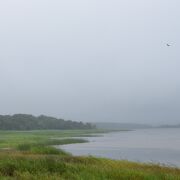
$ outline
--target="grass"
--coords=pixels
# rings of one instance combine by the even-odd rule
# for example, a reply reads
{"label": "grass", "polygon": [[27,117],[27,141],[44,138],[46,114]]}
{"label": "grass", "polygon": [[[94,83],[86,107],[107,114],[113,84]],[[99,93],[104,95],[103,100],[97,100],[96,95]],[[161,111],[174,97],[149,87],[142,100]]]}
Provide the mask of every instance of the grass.
{"label": "grass", "polygon": [[169,180],[173,179],[177,180],[180,179],[180,169],[177,168],[165,167],[159,165],[151,164],[136,163],[132,162],[111,160],[107,159],[91,157],[75,157],[65,151],[56,149],[53,145],[57,145],[73,143],[81,143],[85,142],[84,140],[71,138],[72,137],[83,136],[83,134],[89,136],[97,131],[71,131],[42,131],[20,132],[6,132],[0,131],[0,145],[1,149],[0,154],[0,179],[12,179],[43,180],[54,180],[58,179],[79,180],[122,180],[130,179],[145,180]]}

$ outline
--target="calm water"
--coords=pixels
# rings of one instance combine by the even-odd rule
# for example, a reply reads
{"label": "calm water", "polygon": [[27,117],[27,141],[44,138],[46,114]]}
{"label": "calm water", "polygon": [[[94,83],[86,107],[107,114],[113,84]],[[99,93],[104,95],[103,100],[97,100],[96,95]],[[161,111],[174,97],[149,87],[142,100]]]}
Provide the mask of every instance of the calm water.
{"label": "calm water", "polygon": [[180,129],[147,129],[145,130],[141,130],[129,131],[109,133],[105,134],[101,137],[95,137],[85,138],[91,142],[81,144],[77,144],[65,145],[59,147],[75,155],[91,155],[101,157],[105,157],[113,159],[125,159],[133,161],[148,162],[160,163],[169,165],[178,166],[180,167]]}

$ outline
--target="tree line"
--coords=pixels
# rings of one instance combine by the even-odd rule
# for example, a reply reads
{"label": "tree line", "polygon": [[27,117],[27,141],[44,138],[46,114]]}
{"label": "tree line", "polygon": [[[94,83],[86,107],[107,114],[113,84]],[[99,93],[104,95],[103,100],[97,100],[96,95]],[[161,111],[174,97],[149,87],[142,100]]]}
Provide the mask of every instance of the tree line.
{"label": "tree line", "polygon": [[47,130],[59,130],[78,129],[92,129],[96,126],[89,123],[85,123],[73,121],[69,120],[59,119],[52,117],[42,115],[37,117],[32,115],[22,114],[17,114],[13,115],[0,115],[0,130],[44,130],[42,129]]}

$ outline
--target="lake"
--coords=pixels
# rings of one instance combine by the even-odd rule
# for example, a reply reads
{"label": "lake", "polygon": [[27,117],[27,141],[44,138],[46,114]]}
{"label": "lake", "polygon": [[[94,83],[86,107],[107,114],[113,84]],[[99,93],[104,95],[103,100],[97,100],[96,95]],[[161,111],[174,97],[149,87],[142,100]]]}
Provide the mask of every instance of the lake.
{"label": "lake", "polygon": [[59,146],[66,151],[71,153],[74,155],[92,155],[98,157],[102,157],[121,160],[124,159],[132,161],[160,163],[172,166],[176,166],[180,167],[180,128],[170,128],[168,129],[145,129],[129,131],[124,131],[108,133],[102,135],[102,137],[91,137],[83,138],[88,140],[88,143],[76,144],[63,145]]}

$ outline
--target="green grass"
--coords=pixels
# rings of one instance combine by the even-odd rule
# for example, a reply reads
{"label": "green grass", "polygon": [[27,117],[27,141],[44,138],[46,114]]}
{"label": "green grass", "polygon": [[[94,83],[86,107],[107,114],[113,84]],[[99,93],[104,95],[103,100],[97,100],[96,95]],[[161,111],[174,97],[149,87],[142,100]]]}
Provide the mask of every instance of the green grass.
{"label": "green grass", "polygon": [[30,179],[47,180],[65,179],[72,180],[122,180],[130,179],[145,180],[169,180],[173,179],[177,180],[180,179],[180,169],[176,168],[167,167],[163,167],[159,165],[138,163],[131,162],[125,161],[118,161],[100,158],[90,157],[75,157],[68,153],[61,150],[56,149],[53,145],[57,145],[73,143],[83,143],[85,140],[71,138],[85,135],[87,136],[91,136],[91,133],[95,133],[96,130],[84,131],[79,131],[31,131],[30,132],[0,131],[0,179],[15,179],[19,180],[23,179],[32,180]]}

